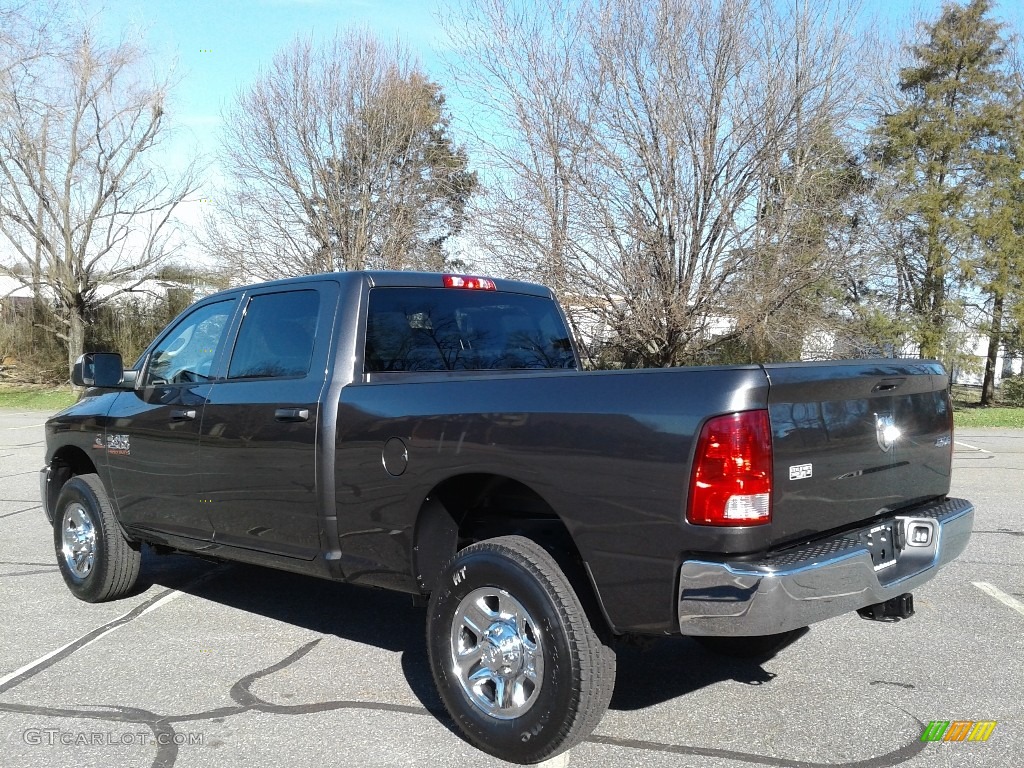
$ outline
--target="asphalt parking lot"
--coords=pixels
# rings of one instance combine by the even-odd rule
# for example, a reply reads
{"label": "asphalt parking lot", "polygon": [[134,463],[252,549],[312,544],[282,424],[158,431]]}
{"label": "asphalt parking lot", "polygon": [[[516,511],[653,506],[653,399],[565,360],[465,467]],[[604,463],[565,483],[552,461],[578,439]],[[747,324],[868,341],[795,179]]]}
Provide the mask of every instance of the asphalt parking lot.
{"label": "asphalt parking lot", "polygon": [[[403,595],[366,590],[238,565],[217,565],[188,557],[145,554],[140,591],[127,599],[92,606],[68,593],[55,565],[50,530],[39,505],[37,473],[43,459],[42,414],[0,410],[0,764],[7,766],[308,766],[501,766],[456,736],[432,688],[423,634],[424,612]],[[571,766],[858,766],[1013,766],[1024,756],[1024,430],[957,432],[953,494],[974,500],[978,511],[971,543],[960,559],[915,593],[916,617],[895,625],[865,621],[853,614],[816,625],[798,641],[761,662],[725,660],[684,638],[657,640],[649,648],[625,647],[619,650],[617,684],[610,710],[590,740],[550,763]],[[921,731],[932,720],[997,721],[986,742],[922,742]]]}

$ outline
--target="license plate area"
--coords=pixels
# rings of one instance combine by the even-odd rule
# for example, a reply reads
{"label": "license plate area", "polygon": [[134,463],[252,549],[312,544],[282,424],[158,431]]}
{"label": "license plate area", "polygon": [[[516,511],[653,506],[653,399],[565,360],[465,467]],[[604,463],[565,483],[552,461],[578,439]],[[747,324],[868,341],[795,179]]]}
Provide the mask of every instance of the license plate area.
{"label": "license plate area", "polygon": [[866,545],[870,553],[874,570],[878,572],[896,565],[899,555],[905,544],[902,521],[896,520],[876,525],[866,531],[862,531],[860,535],[861,542]]}

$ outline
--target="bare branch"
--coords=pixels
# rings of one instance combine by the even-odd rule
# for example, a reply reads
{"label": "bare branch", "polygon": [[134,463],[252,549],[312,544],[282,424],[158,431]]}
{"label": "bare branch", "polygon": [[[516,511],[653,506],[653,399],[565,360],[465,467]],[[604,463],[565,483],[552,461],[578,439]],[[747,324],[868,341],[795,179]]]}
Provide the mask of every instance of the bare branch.
{"label": "bare branch", "polygon": [[[547,282],[556,288],[578,325],[594,328],[593,339],[612,338],[616,363],[662,366],[701,359],[724,339],[748,335],[794,296],[810,293],[843,257],[829,250],[823,235],[842,216],[837,204],[852,188],[839,172],[849,158],[837,138],[845,128],[857,97],[851,66],[856,47],[847,31],[855,7],[848,3],[780,3],[769,0],[658,0],[648,3],[607,0],[573,3],[563,0],[464,0],[446,23],[459,59],[453,64],[465,97],[482,111],[475,151],[486,155],[492,170],[487,196],[474,212],[474,244],[499,270]],[[819,238],[807,237],[816,214]]]}

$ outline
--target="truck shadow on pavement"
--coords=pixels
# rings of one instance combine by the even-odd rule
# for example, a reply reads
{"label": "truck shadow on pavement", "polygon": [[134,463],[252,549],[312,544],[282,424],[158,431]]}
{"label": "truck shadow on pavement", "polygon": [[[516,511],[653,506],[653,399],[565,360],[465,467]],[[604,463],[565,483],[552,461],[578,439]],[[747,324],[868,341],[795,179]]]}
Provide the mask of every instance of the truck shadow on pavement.
{"label": "truck shadow on pavement", "polygon": [[610,708],[622,711],[640,710],[679,697],[720,682],[733,681],[752,686],[760,686],[771,682],[777,675],[764,669],[762,664],[770,659],[788,643],[768,653],[748,658],[731,658],[710,652],[694,640],[686,637],[664,637],[636,646],[622,643],[617,649],[617,681]]}
{"label": "truck shadow on pavement", "polygon": [[[0,711],[60,721],[70,719],[147,727],[159,741],[151,768],[174,768],[178,755],[175,728],[257,712],[284,717],[347,709],[372,710],[431,717],[461,739],[435,691],[428,666],[424,627],[425,611],[401,594],[357,587],[245,565],[229,564],[214,565],[190,556],[157,556],[147,548],[138,592],[149,592],[130,612],[98,628],[0,687],[2,694],[54,666],[115,627],[138,619],[177,591],[257,615],[305,628],[321,637],[290,641],[272,665],[236,672],[242,675],[229,690],[233,704],[194,712],[167,713],[100,702],[47,704],[0,701]],[[421,706],[398,702],[357,699],[318,700],[304,703],[279,703],[262,697],[253,687],[299,662],[329,635],[401,654],[402,673]],[[626,646],[619,648],[619,672],[611,708],[630,712],[672,699],[719,681],[736,680],[753,686],[770,682],[774,677],[760,666],[767,656],[752,661],[717,658],[688,638],[662,638],[642,648]],[[797,768],[885,768],[901,764],[919,754],[927,744],[916,737],[881,755],[843,763],[820,763],[739,752],[716,747],[640,740],[634,737],[615,736],[598,731],[587,739],[588,744],[628,750],[635,754],[663,754],[673,759],[718,758],[742,763]]]}
{"label": "truck shadow on pavement", "polygon": [[[196,565],[213,570],[214,566],[187,556],[159,556],[146,552],[140,586],[144,589],[151,584],[172,587],[200,598],[323,634],[401,654],[401,669],[411,690],[423,707],[449,726],[448,717],[433,684],[428,661],[425,633],[425,608],[414,606],[410,595],[328,581],[302,575],[235,563],[218,567],[217,577],[181,585],[181,569],[195,577]],[[775,676],[760,665],[774,653],[750,659],[733,659],[713,654],[688,637],[665,637],[637,645],[617,643],[617,672],[616,685],[610,707],[622,711],[639,710],[683,696],[717,682],[734,681],[753,686],[770,683]]]}
{"label": "truck shadow on pavement", "polygon": [[425,609],[413,605],[411,596],[386,590],[361,587],[246,564],[234,563],[208,567],[219,572],[213,578],[182,584],[161,561],[172,559],[181,562],[194,559],[187,556],[160,556],[146,553],[140,581],[171,587],[196,597],[319,633],[401,654],[402,670],[411,690],[426,710],[447,720],[441,701],[434,688],[428,662],[425,638]]}

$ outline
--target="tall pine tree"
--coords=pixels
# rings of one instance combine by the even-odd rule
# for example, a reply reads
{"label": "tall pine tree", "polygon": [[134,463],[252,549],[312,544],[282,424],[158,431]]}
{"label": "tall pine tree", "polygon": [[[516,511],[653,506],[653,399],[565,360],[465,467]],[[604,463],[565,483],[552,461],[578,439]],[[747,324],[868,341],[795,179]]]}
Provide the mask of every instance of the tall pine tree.
{"label": "tall pine tree", "polygon": [[983,382],[981,405],[990,405],[994,402],[996,370],[999,350],[1003,347],[1015,319],[1024,312],[1024,183],[1024,95],[1018,83],[1004,94],[1004,124],[998,134],[994,134],[984,145],[978,156],[978,166],[982,173],[981,184],[975,195],[971,223],[976,237],[978,248],[974,259],[966,264],[965,273],[983,296],[985,306],[991,312],[987,327],[988,345]]}
{"label": "tall pine tree", "polygon": [[937,21],[923,27],[924,41],[910,48],[915,64],[900,70],[900,98],[895,111],[882,117],[876,129],[873,148],[882,175],[880,181],[896,191],[888,216],[900,220],[905,237],[894,249],[895,265],[907,306],[900,308],[911,313],[913,333],[923,357],[951,357],[946,343],[950,321],[960,307],[965,265],[970,264],[975,239],[971,223],[975,192],[983,182],[986,150],[1007,131],[1006,90],[1006,45],[1001,25],[990,18],[993,0],[973,0],[968,5],[945,4]]}

